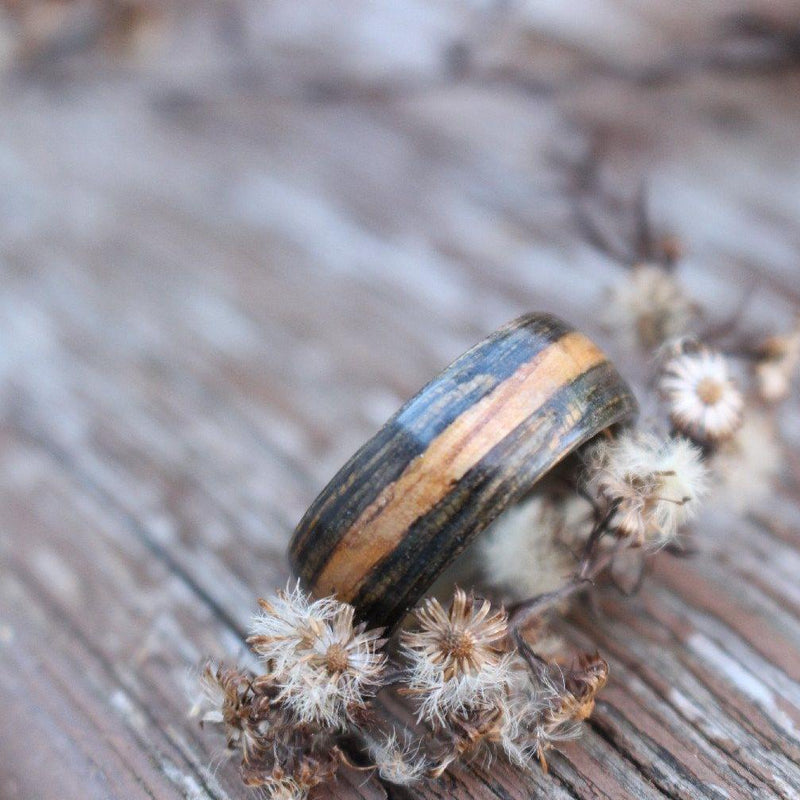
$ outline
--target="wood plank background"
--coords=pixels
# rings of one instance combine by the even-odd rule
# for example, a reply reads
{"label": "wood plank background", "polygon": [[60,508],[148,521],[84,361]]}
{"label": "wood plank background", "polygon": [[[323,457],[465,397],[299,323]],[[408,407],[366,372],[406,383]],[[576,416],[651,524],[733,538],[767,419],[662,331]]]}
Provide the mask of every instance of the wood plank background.
{"label": "wood plank background", "polygon": [[[235,767],[187,715],[190,673],[204,655],[237,657],[255,598],[286,582],[285,544],[296,521],[336,468],[432,373],[499,324],[528,309],[554,310],[594,334],[631,373],[636,369],[618,339],[597,324],[604,291],[633,259],[632,199],[645,181],[653,226],[683,242],[682,277],[719,321],[749,298],[738,324],[744,333],[788,325],[800,299],[800,13],[793,1],[410,2],[197,0],[173,5],[131,29],[86,2],[78,10],[41,2],[20,22],[18,2],[0,24],[0,401],[0,799],[244,798]],[[552,774],[522,778],[502,765],[454,769],[439,784],[405,793],[359,775],[344,777],[319,797],[746,799],[800,798],[800,417],[796,397],[778,412],[787,470],[765,508],[744,518],[720,512],[702,517],[693,560],[660,557],[640,596],[628,599],[603,591],[599,616],[578,609],[566,629],[569,639],[610,659],[612,678],[585,736],[552,757]]]}

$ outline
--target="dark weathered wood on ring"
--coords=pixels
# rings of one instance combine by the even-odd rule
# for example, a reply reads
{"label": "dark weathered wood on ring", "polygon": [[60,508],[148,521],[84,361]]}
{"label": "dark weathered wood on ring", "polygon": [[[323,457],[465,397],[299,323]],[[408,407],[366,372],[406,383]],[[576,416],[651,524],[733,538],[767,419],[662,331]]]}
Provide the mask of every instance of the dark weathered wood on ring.
{"label": "dark weathered wood on ring", "polygon": [[294,570],[317,595],[333,594],[354,603],[364,617],[377,624],[395,625],[455,556],[508,506],[521,498],[541,476],[581,444],[609,426],[632,416],[637,406],[630,389],[594,342],[551,314],[532,313],[510,322],[459,358],[411,399],[352,457],[315,500],[296,529],[289,549]]}

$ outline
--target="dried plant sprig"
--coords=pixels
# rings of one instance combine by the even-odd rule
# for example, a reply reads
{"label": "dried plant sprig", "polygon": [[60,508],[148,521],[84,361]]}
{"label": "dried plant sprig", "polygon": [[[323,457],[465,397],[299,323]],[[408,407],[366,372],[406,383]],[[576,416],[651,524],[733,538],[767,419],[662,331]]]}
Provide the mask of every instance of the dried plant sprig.
{"label": "dried plant sprig", "polygon": [[[605,682],[608,666],[600,659],[587,657],[579,662],[579,669],[566,672],[535,654],[518,627],[508,630],[505,614],[502,610],[493,616],[498,628],[487,635],[487,643],[493,652],[501,647],[506,664],[502,682],[495,683],[490,694],[484,691],[476,701],[453,708],[438,708],[439,713],[424,717],[440,746],[428,775],[437,778],[454,760],[470,759],[483,752],[489,757],[502,752],[510,762],[523,769],[531,769],[537,762],[547,769],[543,754],[556,741],[578,734],[580,722],[591,713],[595,694]],[[489,619],[486,601],[478,601],[457,589],[447,611],[436,601],[427,601],[421,612],[433,608],[433,617],[423,613],[424,640],[418,642],[417,651],[436,650],[440,662],[446,662],[450,655],[438,653],[442,641],[448,641],[451,633],[464,631],[465,621],[474,622],[468,611],[479,607],[480,624]],[[419,636],[419,632],[406,633],[406,638]]]}
{"label": "dried plant sprig", "polygon": [[669,414],[675,429],[699,443],[712,444],[729,439],[741,425],[744,402],[743,395],[732,379],[728,360],[720,353],[705,347],[698,347],[677,354],[666,362],[662,370],[659,386],[669,405]]}
{"label": "dried plant sprig", "polygon": [[384,643],[380,630],[367,630],[363,623],[355,624],[353,607],[332,598],[313,599],[297,585],[260,602],[261,612],[255,619],[250,643],[265,664],[265,672],[259,675],[209,664],[200,678],[200,698],[193,710],[203,723],[221,726],[229,748],[240,752],[243,783],[258,789],[267,797],[305,797],[311,788],[333,777],[345,758],[339,744],[341,734],[369,719],[368,702],[382,683],[387,658],[382,650]]}
{"label": "dried plant sprig", "polygon": [[[338,751],[331,737],[322,732],[296,726],[275,701],[275,688],[267,678],[209,663],[203,671],[200,680],[201,695],[191,712],[200,717],[201,724],[217,724],[223,729],[228,749],[240,751],[242,779],[245,785],[263,789],[270,797],[293,796],[302,797],[309,789],[333,775],[338,765]],[[290,788],[295,794],[286,795]]]}
{"label": "dried plant sprig", "polygon": [[[510,635],[506,611],[458,589],[446,609],[438,600],[428,599],[415,612],[416,628],[403,634],[400,649],[405,662],[402,690],[413,698],[430,733],[416,738],[407,732],[385,734],[365,707],[369,697],[360,692],[355,701],[359,714],[346,707],[351,687],[342,688],[341,679],[350,667],[369,677],[370,692],[379,687],[386,663],[379,632],[365,630],[363,624],[355,624],[352,606],[329,599],[315,601],[295,586],[262,603],[250,645],[264,656],[265,673],[258,675],[209,663],[200,678],[201,695],[193,711],[203,724],[220,726],[230,749],[240,751],[243,782],[271,798],[305,798],[311,789],[334,776],[342,763],[350,764],[341,746],[344,735],[355,734],[363,743],[381,780],[405,786],[439,775],[456,759],[503,753],[513,763],[528,769],[538,761],[546,767],[543,753],[592,710],[579,678],[541,660],[528,664],[517,649],[519,630]],[[320,702],[315,683],[324,674],[341,708],[336,714],[318,713],[332,702],[329,696]],[[300,675],[311,690],[301,701],[299,691]],[[276,641],[292,654],[275,654]]]}

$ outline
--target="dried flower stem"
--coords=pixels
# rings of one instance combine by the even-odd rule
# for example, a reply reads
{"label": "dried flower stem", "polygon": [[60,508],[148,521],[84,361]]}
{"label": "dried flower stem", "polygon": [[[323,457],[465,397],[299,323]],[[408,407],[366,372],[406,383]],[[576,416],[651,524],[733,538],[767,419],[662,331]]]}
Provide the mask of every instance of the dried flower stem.
{"label": "dried flower stem", "polygon": [[601,553],[594,558],[584,562],[580,572],[571,580],[557,590],[539,595],[517,604],[510,609],[510,629],[515,633],[524,629],[550,609],[581,591],[593,586],[596,580],[604,570],[610,566],[616,556],[625,547],[621,541],[616,543],[613,549]]}

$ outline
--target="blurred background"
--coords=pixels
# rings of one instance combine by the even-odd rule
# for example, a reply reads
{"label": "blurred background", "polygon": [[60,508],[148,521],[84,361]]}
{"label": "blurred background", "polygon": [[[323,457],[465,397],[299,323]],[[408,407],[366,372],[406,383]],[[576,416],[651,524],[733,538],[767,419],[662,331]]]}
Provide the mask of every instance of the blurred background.
{"label": "blurred background", "polygon": [[[624,367],[631,355],[600,321],[606,289],[640,259],[675,260],[681,280],[718,323],[733,315],[745,333],[787,328],[800,300],[800,6],[790,0],[608,0],[206,1],[3,0],[0,4],[0,680],[0,798],[242,797],[235,770],[187,717],[186,676],[205,654],[236,656],[256,597],[286,582],[285,543],[302,512],[343,460],[431,375],[492,329],[526,310],[553,310],[595,335]],[[711,547],[686,567],[664,566],[640,599],[607,599],[608,622],[574,621],[573,638],[609,656],[614,677],[591,733],[552,759],[553,777],[463,771],[447,779],[449,796],[588,798],[796,798],[800,693],[800,532],[797,525],[799,415],[792,402],[778,412],[790,470],[770,509],[770,532],[754,520],[726,529],[726,552]],[[358,775],[329,791],[341,797],[387,797],[379,782]]]}

